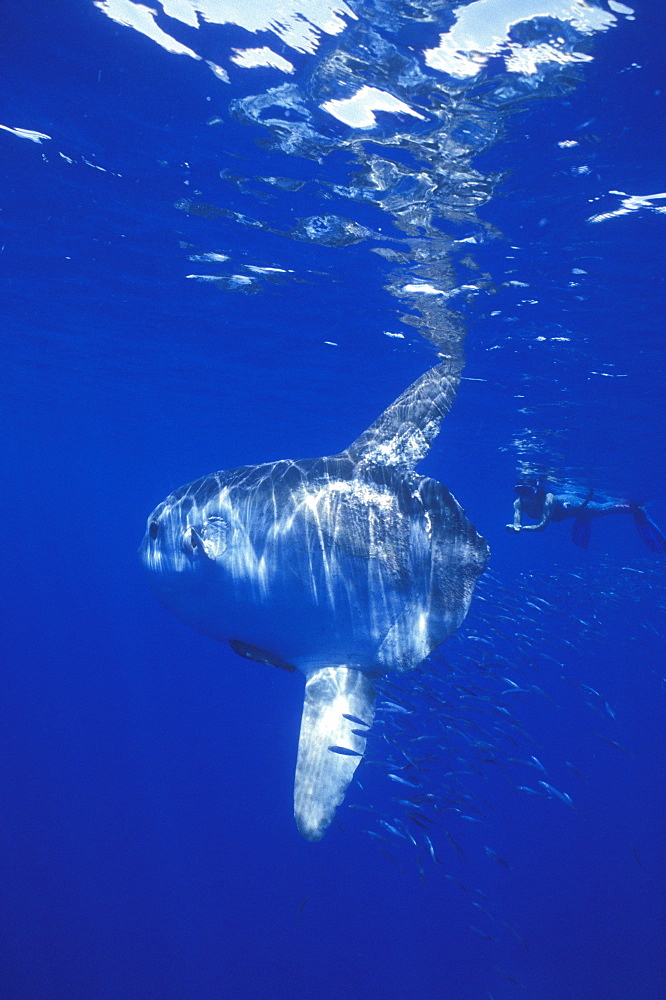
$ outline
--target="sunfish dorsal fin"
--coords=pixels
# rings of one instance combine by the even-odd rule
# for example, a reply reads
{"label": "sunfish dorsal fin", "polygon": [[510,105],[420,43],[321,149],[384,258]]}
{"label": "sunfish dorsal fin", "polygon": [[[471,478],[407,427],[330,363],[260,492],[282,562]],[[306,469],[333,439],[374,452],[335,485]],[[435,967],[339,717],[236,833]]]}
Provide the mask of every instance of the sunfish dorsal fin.
{"label": "sunfish dorsal fin", "polygon": [[424,458],[439,431],[441,422],[448,412],[455,398],[463,362],[447,360],[429,370],[411,385],[381,414],[379,418],[348,447],[345,453],[356,465],[378,465],[413,470],[418,462]]}

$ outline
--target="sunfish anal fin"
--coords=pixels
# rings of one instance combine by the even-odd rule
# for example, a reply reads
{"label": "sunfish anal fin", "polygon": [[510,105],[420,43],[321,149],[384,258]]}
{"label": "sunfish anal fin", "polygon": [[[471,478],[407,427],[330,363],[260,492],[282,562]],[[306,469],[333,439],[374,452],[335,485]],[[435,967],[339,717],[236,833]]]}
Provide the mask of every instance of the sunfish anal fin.
{"label": "sunfish anal fin", "polygon": [[342,802],[349,784],[365,750],[366,740],[356,732],[358,725],[344,716],[354,716],[371,726],[374,716],[375,693],[372,683],[366,675],[350,667],[322,667],[310,674],[306,682],[294,787],[294,814],[299,831],[309,841],[320,841],[333,819],[337,808]]}

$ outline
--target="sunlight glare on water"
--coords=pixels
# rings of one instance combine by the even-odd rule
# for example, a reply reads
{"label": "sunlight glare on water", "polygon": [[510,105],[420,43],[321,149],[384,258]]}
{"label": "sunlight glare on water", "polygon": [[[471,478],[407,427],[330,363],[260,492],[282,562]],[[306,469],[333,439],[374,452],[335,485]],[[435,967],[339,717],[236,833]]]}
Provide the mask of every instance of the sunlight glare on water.
{"label": "sunlight glare on water", "polygon": [[[662,449],[664,360],[660,262],[663,221],[661,25],[646,5],[600,0],[264,0],[77,0],[66,9],[40,1],[7,11],[0,142],[4,172],[0,248],[5,307],[1,375],[7,539],[2,717],[2,918],[0,992],[11,1000],[218,1000],[223,997],[503,1000],[654,1000],[664,992],[662,844],[664,558],[633,516],[638,505],[665,525]],[[408,477],[396,491],[386,485],[410,467],[453,491],[478,533],[460,603],[449,593],[446,642],[433,651],[433,594],[399,553],[396,510],[418,498]],[[187,629],[149,594],[135,554],[143,530],[156,569],[190,570],[198,555],[257,585],[243,606],[237,590],[205,610],[224,630]],[[354,450],[351,479],[337,468],[293,495],[267,491],[271,544],[252,528],[251,490],[232,502],[208,474],[242,467],[310,470],[308,460]],[[581,504],[624,503],[624,511],[595,520],[585,550],[566,520],[541,532],[511,533],[513,483],[534,475]],[[394,425],[374,424],[411,384],[438,365],[456,377],[448,405],[417,421],[406,403]],[[315,666],[335,692],[327,711],[312,697],[302,790],[300,837],[294,824],[293,793],[304,685],[315,642],[328,658]],[[320,765],[332,780],[326,819],[307,817],[310,775]],[[418,563],[439,523],[428,506],[404,546]],[[300,563],[289,540],[299,518],[312,530]],[[181,483],[212,485],[198,508]],[[301,614],[303,595],[331,615]],[[357,530],[335,534],[341,510]]]}

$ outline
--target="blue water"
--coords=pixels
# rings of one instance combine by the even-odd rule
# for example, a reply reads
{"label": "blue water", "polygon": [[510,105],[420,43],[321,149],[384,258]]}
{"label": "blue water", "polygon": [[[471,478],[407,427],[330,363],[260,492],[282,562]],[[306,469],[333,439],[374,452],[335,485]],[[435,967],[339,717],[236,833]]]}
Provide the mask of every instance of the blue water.
{"label": "blue water", "polygon": [[[578,494],[643,502],[656,522],[666,526],[663,430],[663,17],[655,4],[587,6],[607,19],[603,28],[585,33],[568,17],[517,20],[511,39],[554,47],[562,59],[511,72],[506,38],[473,75],[456,78],[425,65],[421,54],[454,28],[465,5],[360,2],[306,52],[268,28],[253,34],[237,23],[185,22],[195,3],[175,4],[153,22],[202,60],[164,47],[85,0],[57,6],[42,1],[3,12],[0,252],[3,294],[1,387],[4,484],[0,942],[2,1000],[194,1000],[281,998],[368,1000],[658,1000],[666,995],[664,879],[664,559],[643,546],[628,517],[595,522],[588,551],[572,546],[568,522],[523,537],[508,535],[516,471],[537,472]],[[150,594],[136,552],[150,510],[172,489],[220,467],[338,452],[430,365],[450,331],[468,359],[458,397],[420,471],[446,483],[491,545],[492,560],[463,629],[418,674],[385,691],[410,714],[387,727],[323,842],[300,839],[291,813],[303,679],[244,659],[179,623]],[[450,795],[454,809],[414,845],[381,825],[406,818],[381,762],[418,755],[414,769],[426,793]],[[384,90],[423,116],[379,112],[375,129],[346,124],[320,107],[365,85]],[[235,65],[232,49],[265,46],[292,63],[294,73]],[[434,711],[424,685],[441,685],[453,708]],[[224,83],[204,59],[229,73]]]}

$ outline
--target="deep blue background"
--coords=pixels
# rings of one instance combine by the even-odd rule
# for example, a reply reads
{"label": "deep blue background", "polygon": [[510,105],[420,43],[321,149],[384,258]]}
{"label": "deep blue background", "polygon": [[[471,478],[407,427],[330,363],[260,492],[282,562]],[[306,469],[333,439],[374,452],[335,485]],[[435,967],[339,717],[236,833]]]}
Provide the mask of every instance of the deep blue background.
{"label": "deep blue background", "polygon": [[[495,1000],[656,1000],[664,995],[663,558],[650,556],[620,517],[598,524],[587,553],[569,544],[567,525],[521,539],[505,535],[519,450],[514,442],[531,431],[541,449],[528,455],[559,476],[615,496],[646,500],[655,519],[666,524],[663,460],[663,216],[645,211],[594,225],[586,217],[618,206],[609,189],[642,195],[663,190],[663,22],[654,6],[600,38],[575,93],[526,104],[507,120],[504,139],[479,158],[479,169],[506,173],[482,216],[503,234],[473,251],[498,290],[468,305],[467,378],[423,471],[446,481],[492,546],[494,576],[481,592],[499,609],[509,592],[522,656],[534,659],[546,697],[524,700],[520,717],[554,784],[570,792],[577,807],[516,793],[518,778],[489,768],[483,780],[493,811],[490,826],[468,832],[465,862],[452,850],[420,877],[411,851],[397,852],[398,868],[376,847],[350,809],[316,847],[299,839],[292,818],[291,789],[302,694],[300,679],[239,659],[169,616],[149,594],[135,555],[147,514],[170,489],[218,467],[339,451],[431,362],[432,352],[415,336],[388,341],[382,331],[399,329],[399,304],[383,290],[389,268],[362,245],[318,249],[218,217],[197,217],[173,207],[196,188],[214,205],[246,212],[242,186],[219,179],[219,169],[263,177],[275,162],[248,127],[228,118],[220,131],[205,124],[227,101],[199,63],[169,55],[82,2],[3,11],[2,124],[44,131],[52,140],[39,145],[0,131],[4,548],[2,699],[0,996],[5,1000],[203,1000],[234,997]],[[250,263],[291,268],[296,275],[251,296],[184,279],[201,269],[186,256],[213,249]],[[519,617],[531,592],[557,605],[536,631]],[[349,800],[389,802],[372,772]],[[487,939],[474,931],[478,887],[488,896]],[[616,715],[599,717],[580,684],[599,690]],[[296,216],[320,211],[306,187],[294,200]],[[266,201],[262,216],[280,230],[286,210]],[[289,157],[289,176],[311,177],[313,163]],[[323,166],[332,176],[344,170],[343,158]],[[489,844],[508,865],[486,856]]]}

